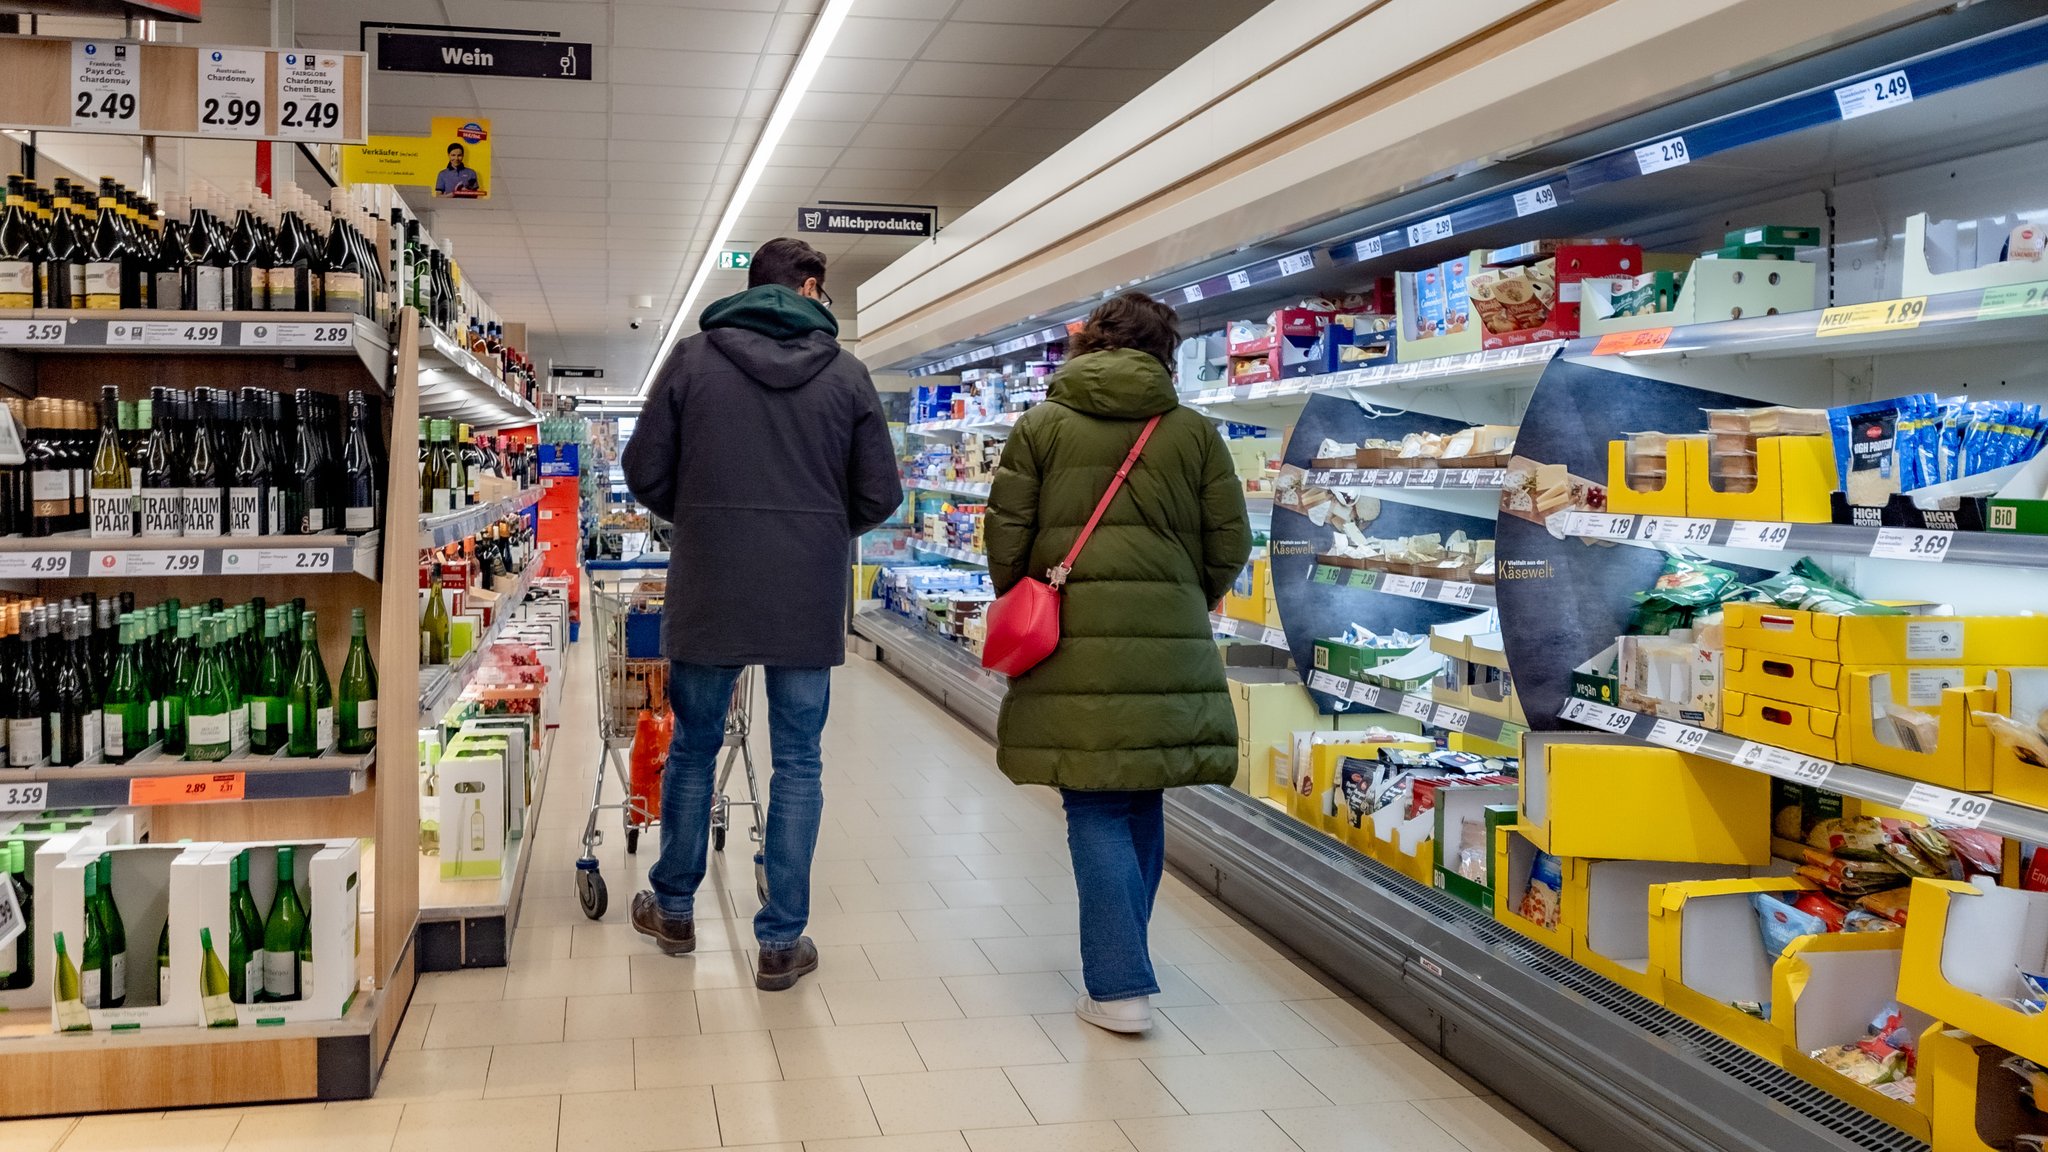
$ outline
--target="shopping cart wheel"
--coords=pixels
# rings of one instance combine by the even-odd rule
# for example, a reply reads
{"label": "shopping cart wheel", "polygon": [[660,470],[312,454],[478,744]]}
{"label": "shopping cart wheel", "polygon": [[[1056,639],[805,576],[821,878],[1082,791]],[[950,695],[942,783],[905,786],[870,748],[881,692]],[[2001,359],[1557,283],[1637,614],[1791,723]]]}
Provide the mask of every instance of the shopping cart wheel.
{"label": "shopping cart wheel", "polygon": [[625,849],[628,855],[637,854],[637,848],[640,836],[640,828],[629,826],[625,831]]}
{"label": "shopping cart wheel", "polygon": [[606,886],[595,860],[578,860],[577,865],[577,892],[582,909],[588,919],[599,920],[604,916],[608,907],[608,896]]}

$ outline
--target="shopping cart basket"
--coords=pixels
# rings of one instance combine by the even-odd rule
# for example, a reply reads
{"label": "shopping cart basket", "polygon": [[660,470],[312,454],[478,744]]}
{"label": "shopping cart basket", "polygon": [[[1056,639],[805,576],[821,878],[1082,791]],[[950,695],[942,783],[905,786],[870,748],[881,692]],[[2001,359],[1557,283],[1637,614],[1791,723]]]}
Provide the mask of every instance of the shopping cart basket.
{"label": "shopping cart basket", "polygon": [[[667,710],[667,660],[633,655],[635,624],[659,603],[664,581],[632,576],[608,577],[592,573],[600,757],[577,870],[577,893],[585,915],[600,920],[608,909],[608,895],[594,848],[604,840],[599,821],[600,812],[620,811],[627,853],[636,854],[641,831],[658,825],[658,806],[635,792],[624,759],[632,745],[642,709]],[[726,717],[723,762],[715,782],[711,829],[713,851],[724,851],[734,806],[751,810],[750,838],[757,846],[762,839],[763,813],[750,743],[753,669],[740,673]],[[744,768],[748,798],[736,802],[726,794],[735,766]],[[622,800],[611,803],[604,801],[607,769],[618,777]],[[756,864],[757,889],[766,901],[765,870]]]}

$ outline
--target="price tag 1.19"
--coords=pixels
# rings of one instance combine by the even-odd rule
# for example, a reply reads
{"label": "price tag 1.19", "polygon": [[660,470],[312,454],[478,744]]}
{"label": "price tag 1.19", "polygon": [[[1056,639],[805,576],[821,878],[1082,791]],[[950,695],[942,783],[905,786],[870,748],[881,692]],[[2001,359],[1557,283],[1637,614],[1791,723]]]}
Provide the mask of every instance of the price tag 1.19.
{"label": "price tag 1.19", "polygon": [[1906,560],[1937,563],[1944,560],[1953,538],[1952,531],[1896,528],[1880,528],[1869,553],[1872,558]]}
{"label": "price tag 1.19", "polygon": [[72,41],[70,106],[71,124],[74,128],[95,131],[129,132],[139,130],[139,116],[141,45],[134,43],[98,40]]}
{"label": "price tag 1.19", "polygon": [[1568,513],[1564,528],[1568,535],[1594,539],[1629,540],[1635,533],[1638,519],[1632,515],[1583,512]]}
{"label": "price tag 1.19", "polygon": [[1688,753],[1697,753],[1704,746],[1709,734],[1707,730],[1667,720],[1657,720],[1647,738],[1651,742]]}
{"label": "price tag 1.19", "polygon": [[1791,531],[1790,524],[1777,522],[1737,521],[1731,527],[1727,545],[1732,548],[1747,548],[1760,550],[1781,551],[1786,547]]}
{"label": "price tag 1.19", "polygon": [[34,811],[39,812],[48,808],[48,784],[42,782],[0,783],[0,812]]}
{"label": "price tag 1.19", "polygon": [[1901,807],[1927,816],[1940,823],[1965,828],[1978,828],[1989,814],[1992,802],[1989,797],[1960,792],[1922,783],[1916,783],[1911,787]]}
{"label": "price tag 1.19", "polygon": [[134,778],[130,781],[129,806],[142,806],[241,800],[245,794],[245,777],[242,772]]}

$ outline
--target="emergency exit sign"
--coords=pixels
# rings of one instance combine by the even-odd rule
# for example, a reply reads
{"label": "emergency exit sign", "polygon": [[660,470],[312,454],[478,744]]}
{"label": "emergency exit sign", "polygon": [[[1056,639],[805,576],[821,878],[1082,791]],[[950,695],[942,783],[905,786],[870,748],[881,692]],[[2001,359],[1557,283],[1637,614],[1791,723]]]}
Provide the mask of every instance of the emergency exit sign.
{"label": "emergency exit sign", "polygon": [[751,268],[752,253],[745,251],[722,251],[719,258],[719,267],[723,270],[743,270]]}

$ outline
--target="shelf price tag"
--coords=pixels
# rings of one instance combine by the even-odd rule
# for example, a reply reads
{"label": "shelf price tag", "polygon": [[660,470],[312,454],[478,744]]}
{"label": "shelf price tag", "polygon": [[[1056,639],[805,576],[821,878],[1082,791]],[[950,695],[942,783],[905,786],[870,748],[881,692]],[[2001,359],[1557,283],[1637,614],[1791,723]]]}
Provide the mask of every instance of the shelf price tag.
{"label": "shelf price tag", "polygon": [[1411,695],[1404,695],[1398,707],[1398,714],[1426,723],[1430,720],[1433,704],[1428,698]]}
{"label": "shelf price tag", "polygon": [[1440,603],[1470,605],[1475,597],[1477,586],[1466,582],[1445,582],[1440,587],[1434,599]]}
{"label": "shelf price tag", "polygon": [[108,324],[106,342],[109,346],[196,347],[219,346],[222,342],[224,326],[219,323],[129,322],[118,321]]}
{"label": "shelf price tag", "polygon": [[1817,338],[1912,330],[1919,326],[1926,310],[1926,296],[1915,297],[1830,308],[1824,310],[1818,322],[1815,334]]}
{"label": "shelf price tag", "polygon": [[75,128],[103,131],[130,132],[139,130],[140,44],[120,41],[82,40],[71,43],[70,124]]}
{"label": "shelf price tag", "polygon": [[1278,648],[1287,648],[1285,633],[1280,628],[1266,627],[1261,634],[1261,643],[1266,646]]}
{"label": "shelf price tag", "polygon": [[1517,218],[1546,211],[1557,206],[1557,199],[1554,185],[1546,184],[1541,186],[1514,194],[1513,201]]}
{"label": "shelf price tag", "polygon": [[215,49],[196,51],[198,106],[197,130],[203,136],[262,137],[265,127],[266,54],[259,50]]}
{"label": "shelf price tag", "polygon": [[71,554],[67,552],[0,553],[0,578],[31,579],[65,578],[71,575]]}
{"label": "shelf price tag", "polygon": [[1377,707],[1382,692],[1379,686],[1361,682],[1353,682],[1350,686],[1349,697],[1352,701],[1367,707]]}
{"label": "shelf price tag", "polygon": [[1312,251],[1305,250],[1279,258],[1278,265],[1281,275],[1286,276],[1298,275],[1310,271],[1314,266],[1314,256]]}
{"label": "shelf price tag", "polygon": [[1448,214],[1444,214],[1407,227],[1406,232],[1408,246],[1414,247],[1449,238],[1454,235],[1455,227],[1452,217]]}
{"label": "shelf price tag", "polygon": [[1412,489],[1428,489],[1438,487],[1441,472],[1437,469],[1414,469],[1407,472],[1404,481],[1404,487]]}
{"label": "shelf price tag", "polygon": [[1776,551],[1784,550],[1789,540],[1791,524],[1774,522],[1738,521],[1731,526],[1728,542],[1728,547]]}
{"label": "shelf price tag", "polygon": [[1309,680],[1309,687],[1342,698],[1346,696],[1345,681],[1327,672],[1318,670],[1311,673]]}
{"label": "shelf price tag", "polygon": [[1364,237],[1354,243],[1355,260],[1361,261],[1379,258],[1384,254],[1384,239],[1380,236]]}
{"label": "shelf price tag", "polygon": [[1901,69],[1883,75],[1856,82],[1836,89],[1834,93],[1843,121],[1911,103],[1914,98],[1910,80],[1905,71]]}
{"label": "shelf price tag", "polygon": [[1880,528],[1868,554],[1873,558],[1907,560],[1938,563],[1944,560],[1954,535],[1952,531],[1894,528]]}
{"label": "shelf price tag", "polygon": [[347,348],[353,345],[353,326],[346,323],[246,322],[239,325],[239,344],[245,347],[288,347]]}
{"label": "shelf price tag", "polygon": [[1798,754],[1785,749],[1765,747],[1762,752],[1758,767],[1769,775],[1813,787],[1825,786],[1834,767],[1831,763]]}
{"label": "shelf price tag", "polygon": [[1394,575],[1387,575],[1382,578],[1379,588],[1383,592],[1391,594],[1412,597],[1421,597],[1426,589],[1428,581],[1424,578]]}
{"label": "shelf price tag", "polygon": [[231,549],[223,552],[222,575],[292,574],[321,574],[334,572],[334,551],[326,548],[300,549]]}
{"label": "shelf price tag", "polygon": [[280,57],[277,82],[278,106],[277,135],[295,140],[338,141],[343,138],[343,58],[332,54],[288,51]]}
{"label": "shelf price tag", "polygon": [[1674,331],[1670,326],[1615,333],[1605,334],[1594,347],[1592,356],[1616,355],[1653,351],[1663,348]]}
{"label": "shelf price tag", "polygon": [[1263,399],[1269,397],[1279,390],[1281,384],[1277,381],[1264,381],[1250,385],[1247,398],[1253,400]]}
{"label": "shelf price tag", "polygon": [[1677,136],[1659,142],[1636,148],[1634,153],[1641,175],[1648,175],[1656,172],[1689,164],[1691,157],[1684,136]]}
{"label": "shelf price tag", "polygon": [[1464,733],[1470,720],[1470,713],[1466,710],[1460,709],[1447,704],[1438,704],[1435,708],[1431,723],[1436,727]]}
{"label": "shelf price tag", "polygon": [[1664,516],[1644,516],[1641,521],[1636,539],[1654,542],[1700,545],[1708,543],[1712,537],[1715,521],[1708,519],[1679,518]]}
{"label": "shelf price tag", "polygon": [[1708,736],[1707,730],[1668,720],[1657,720],[1647,738],[1651,742],[1688,753],[1698,753],[1704,745]]}
{"label": "shelf price tag", "polygon": [[1582,512],[1568,514],[1565,524],[1565,530],[1568,535],[1594,539],[1629,540],[1635,533],[1638,519],[1632,515]]}
{"label": "shelf price tag", "polygon": [[1922,814],[1942,823],[1965,828],[1978,828],[1990,812],[1992,801],[1990,797],[1960,792],[1923,783],[1914,783],[1900,807]]}
{"label": "shelf price tag", "polygon": [[48,784],[42,782],[0,783],[0,811],[41,811],[48,808]]}
{"label": "shelf price tag", "polygon": [[1241,270],[1228,273],[1227,282],[1231,291],[1236,292],[1247,290],[1252,286],[1250,274],[1246,271]]}
{"label": "shelf price tag", "polygon": [[1201,302],[1204,298],[1204,293],[1201,285],[1197,283],[1188,285],[1182,289],[1186,302],[1191,303]]}
{"label": "shelf price tag", "polygon": [[1560,714],[1562,719],[1590,727],[1602,729],[1614,733],[1625,733],[1635,720],[1635,713],[1580,698],[1568,701]]}
{"label": "shelf price tag", "polygon": [[[1987,288],[1982,294],[1977,320],[1983,320],[2029,316],[2048,313],[2048,281],[2027,284]],[[6,325],[0,325],[0,332],[4,332]]]}
{"label": "shelf price tag", "polygon": [[12,946],[14,940],[26,929],[26,921],[15,896],[12,883],[0,886],[0,948]]}
{"label": "shelf price tag", "polygon": [[0,346],[64,345],[68,331],[68,324],[63,321],[46,321],[27,320],[23,321],[0,321]]}
{"label": "shelf price tag", "polygon": [[128,802],[130,806],[140,806],[239,800],[245,797],[245,774],[227,773],[147,777],[131,779]]}

